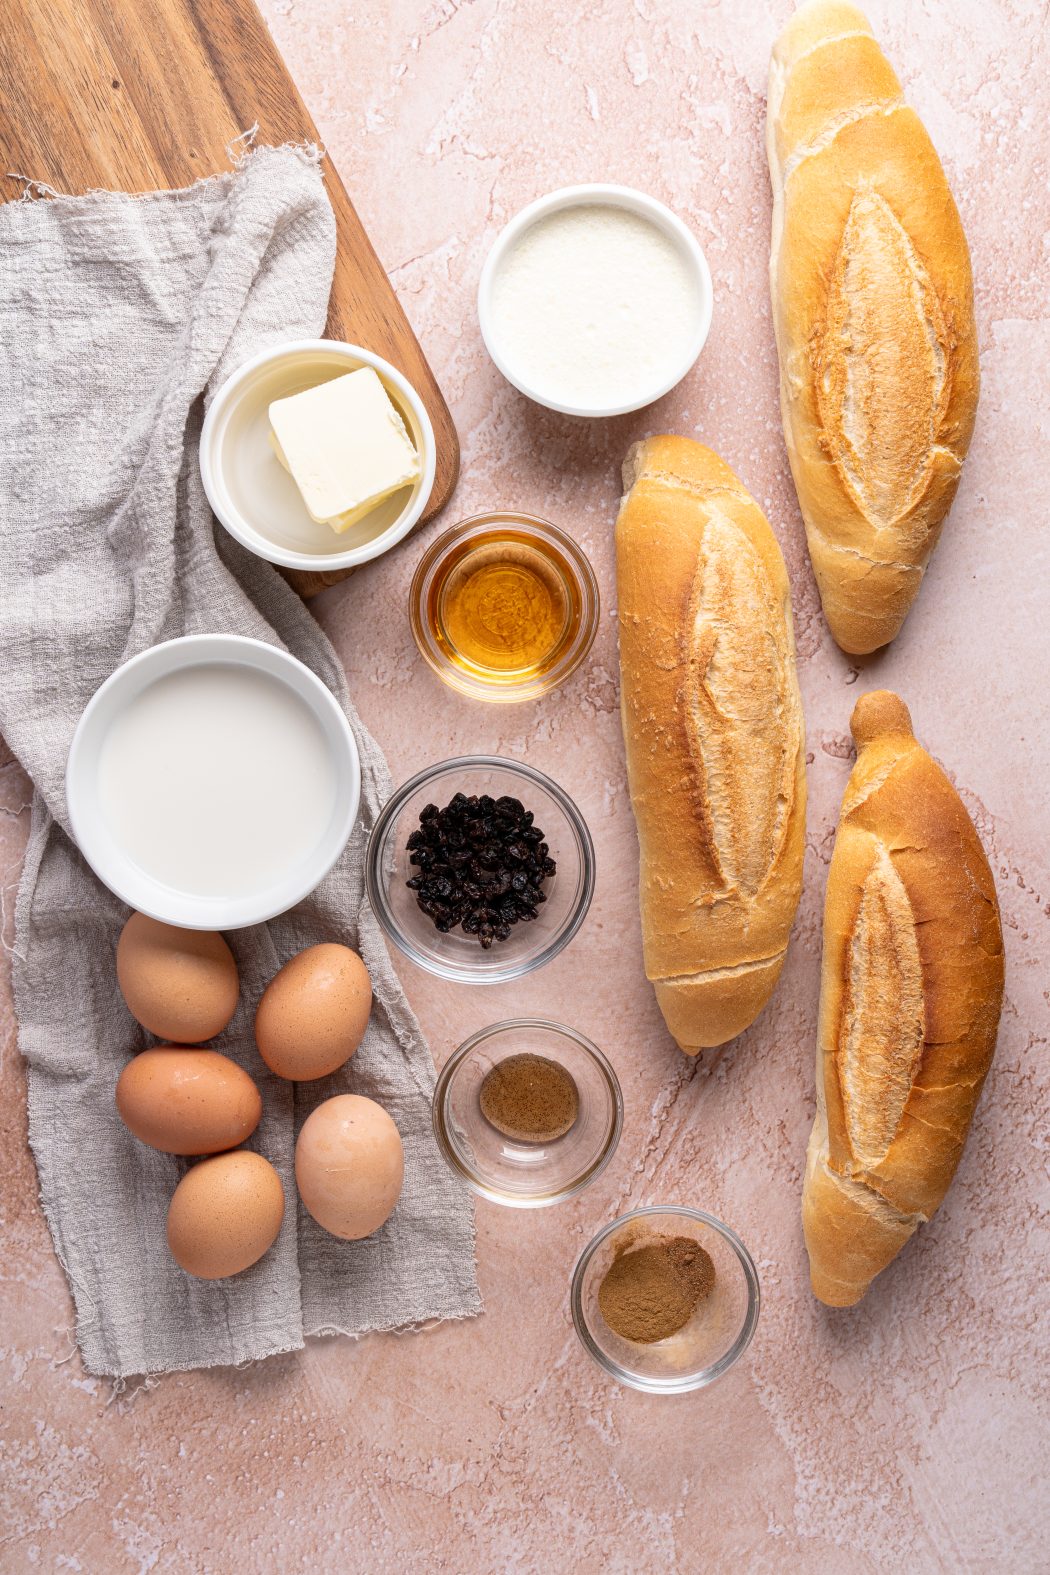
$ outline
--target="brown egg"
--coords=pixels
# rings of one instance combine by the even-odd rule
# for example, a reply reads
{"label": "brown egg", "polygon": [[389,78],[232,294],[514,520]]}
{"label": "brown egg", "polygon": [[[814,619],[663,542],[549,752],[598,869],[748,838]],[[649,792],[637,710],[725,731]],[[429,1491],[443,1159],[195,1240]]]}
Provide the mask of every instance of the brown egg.
{"label": "brown egg", "polygon": [[164,1152],[182,1155],[214,1154],[240,1145],[256,1128],[262,1112],[261,1094],[252,1079],[232,1059],[210,1050],[162,1046],[140,1052],[122,1070],[116,1086],[116,1108],[127,1127],[138,1139]]}
{"label": "brown egg", "polygon": [[390,1116],[375,1101],[356,1095],[341,1095],[325,1101],[314,1110],[303,1125],[295,1149],[295,1172],[300,1196],[306,1209],[323,1228],[339,1238],[354,1240],[370,1235],[386,1221],[398,1201],[403,1181],[403,1148],[398,1130]]}
{"label": "brown egg", "polygon": [[265,1158],[245,1149],[203,1160],[187,1172],[176,1189],[169,1206],[167,1229],[168,1245],[178,1265],[194,1277],[211,1280],[237,1274],[258,1261],[274,1243],[280,1231],[284,1210],[284,1194],[278,1174]]}
{"label": "brown egg", "polygon": [[162,1039],[192,1045],[215,1036],[229,1023],[236,1009],[240,985],[234,958],[224,938],[216,932],[190,930],[168,925],[136,912],[128,919],[118,942],[116,961],[118,983],[130,1012],[143,1026]]}
{"label": "brown egg", "polygon": [[281,968],[263,994],[255,1020],[255,1036],[260,1053],[269,1068],[279,1076],[300,1081],[320,1078],[338,1069],[354,1054],[362,1039],[368,1022],[372,999],[370,980],[361,958],[352,950],[339,944],[318,944],[300,952]]}

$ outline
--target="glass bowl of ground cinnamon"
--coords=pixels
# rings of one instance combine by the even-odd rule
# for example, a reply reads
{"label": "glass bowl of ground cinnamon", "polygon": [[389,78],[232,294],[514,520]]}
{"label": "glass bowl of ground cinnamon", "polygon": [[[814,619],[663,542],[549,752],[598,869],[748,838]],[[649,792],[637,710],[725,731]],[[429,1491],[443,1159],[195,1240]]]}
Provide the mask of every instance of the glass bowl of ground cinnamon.
{"label": "glass bowl of ground cinnamon", "polygon": [[759,1318],[760,1290],[756,1267],[745,1245],[729,1227],[704,1211],[682,1206],[639,1208],[607,1224],[586,1247],[574,1271],[570,1296],[574,1326],[585,1349],[604,1370],[627,1386],[655,1393],[681,1393],[704,1387],[725,1374],[748,1348]]}
{"label": "glass bowl of ground cinnamon", "polygon": [[607,1166],[619,1141],[623,1116],[622,1096],[614,1069],[599,1048],[571,1027],[542,1019],[520,1018],[494,1024],[473,1035],[455,1050],[438,1076],[433,1105],[434,1130],[440,1150],[453,1172],[482,1198],[512,1207],[537,1208],[563,1201],[591,1183]]}

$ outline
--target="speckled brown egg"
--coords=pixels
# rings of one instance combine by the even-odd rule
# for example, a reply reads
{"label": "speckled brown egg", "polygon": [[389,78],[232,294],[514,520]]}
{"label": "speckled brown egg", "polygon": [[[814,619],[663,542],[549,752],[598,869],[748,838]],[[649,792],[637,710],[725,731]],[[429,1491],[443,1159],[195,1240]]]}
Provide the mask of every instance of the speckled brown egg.
{"label": "speckled brown egg", "polygon": [[167,1240],[173,1256],[182,1269],[195,1277],[211,1280],[237,1274],[259,1261],[279,1235],[284,1212],[284,1196],[281,1182],[273,1166],[260,1155],[244,1149],[202,1160],[183,1176],[170,1202],[167,1224]]}
{"label": "speckled brown egg", "polygon": [[182,1155],[214,1154],[240,1145],[257,1128],[263,1107],[259,1090],[248,1074],[230,1058],[210,1050],[163,1046],[142,1051],[123,1068],[116,1086],[116,1108],[127,1127],[141,1141],[165,1152]]}
{"label": "speckled brown egg", "polygon": [[239,981],[234,957],[223,937],[215,932],[189,930],[169,925],[135,912],[126,923],[118,943],[116,961],[118,983],[129,1010],[142,1025],[159,1038],[185,1044],[197,1044],[218,1034],[234,1016],[239,994]]}
{"label": "speckled brown egg", "polygon": [[325,1101],[312,1112],[301,1129],[295,1152],[295,1174],[302,1203],[320,1226],[339,1238],[354,1240],[370,1235],[386,1221],[398,1201],[403,1181],[403,1148],[397,1128],[390,1116],[377,1103],[363,1096],[343,1095]]}
{"label": "speckled brown egg", "polygon": [[319,944],[301,951],[279,970],[264,992],[256,1014],[255,1035],[260,1054],[270,1069],[281,1077],[301,1081],[316,1079],[336,1071],[353,1055],[362,1040],[369,1018],[372,999],[370,980],[361,958],[353,950],[338,944]]}

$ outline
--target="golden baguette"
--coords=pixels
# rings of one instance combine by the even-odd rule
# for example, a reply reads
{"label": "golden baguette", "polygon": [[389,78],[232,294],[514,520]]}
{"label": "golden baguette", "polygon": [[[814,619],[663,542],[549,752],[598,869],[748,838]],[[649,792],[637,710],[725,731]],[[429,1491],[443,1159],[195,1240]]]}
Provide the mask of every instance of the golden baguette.
{"label": "golden baguette", "polygon": [[767,109],[767,147],[774,199],[770,272],[785,438],[820,595],[832,635],[847,653],[867,653],[895,637],[916,595],[955,493],[974,425],[979,384],[970,259],[961,221],[935,150],[860,10],[839,0],[811,0],[794,14],[773,49]]}
{"label": "golden baguette", "polygon": [[994,1049],[1003,993],[1002,936],[993,876],[967,811],[945,774],[914,738],[907,706],[893,693],[879,690],[859,698],[850,723],[859,754],[844,796],[826,892],[817,1067],[817,1112],[809,1144],[803,1199],[803,1220],[814,1294],[829,1306],[851,1306],[941,1202],[955,1172]]}
{"label": "golden baguette", "polygon": [[671,1034],[686,1053],[723,1043],[748,1027],[765,1004],[781,971],[801,887],[805,812],[804,725],[797,681],[788,580],[779,547],[765,517],[730,468],[708,449],[686,438],[662,435],[634,446],[624,462],[625,495],[616,525],[622,712],[629,785],[640,841],[640,897],[645,967]]}

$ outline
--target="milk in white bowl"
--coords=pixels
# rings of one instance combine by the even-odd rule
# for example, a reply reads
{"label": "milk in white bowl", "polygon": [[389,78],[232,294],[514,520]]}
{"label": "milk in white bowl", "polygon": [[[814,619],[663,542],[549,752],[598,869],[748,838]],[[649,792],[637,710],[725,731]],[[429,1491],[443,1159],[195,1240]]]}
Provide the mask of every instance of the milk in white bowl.
{"label": "milk in white bowl", "polygon": [[105,884],[134,907],[159,919],[193,928],[234,928],[273,916],[303,898],[331,867],[349,838],[359,803],[360,773],[356,745],[345,717],[331,693],[305,666],[274,646],[234,636],[196,636],[155,647],[118,669],[93,697],[77,726],[67,768],[67,798],[74,835],[86,859]]}

